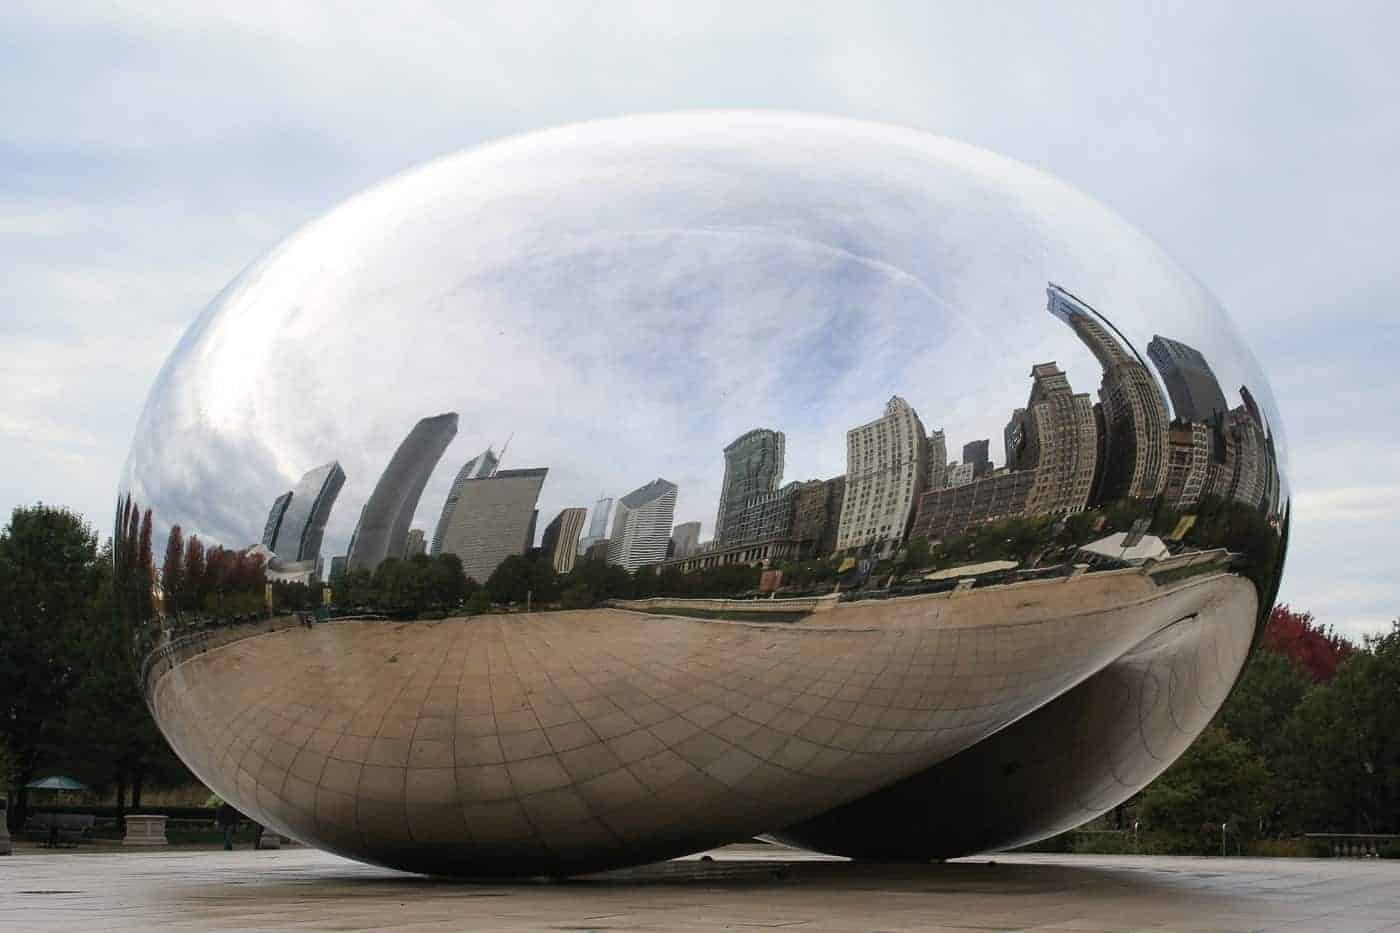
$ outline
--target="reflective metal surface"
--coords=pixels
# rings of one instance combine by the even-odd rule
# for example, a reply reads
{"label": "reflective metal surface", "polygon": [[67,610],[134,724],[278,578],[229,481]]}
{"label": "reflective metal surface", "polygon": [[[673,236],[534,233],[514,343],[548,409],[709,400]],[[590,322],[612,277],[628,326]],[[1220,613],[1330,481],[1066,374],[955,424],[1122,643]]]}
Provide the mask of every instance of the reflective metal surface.
{"label": "reflective metal surface", "polygon": [[1151,242],[1081,194],[1026,167],[958,143],[888,127],[791,114],[703,113],[624,119],[540,132],[451,156],[382,183],[307,226],[233,281],[190,329],[161,372],[138,428],[119,494],[117,566],[150,708],[173,746],[202,780],[258,821],[346,856],[442,874],[559,874],[652,860],[766,832],[803,846],[857,856],[927,858],[1033,841],[1106,811],[1141,788],[1188,746],[1232,688],[1278,582],[1287,534],[1288,492],[1283,434],[1263,375],[1214,301]]}

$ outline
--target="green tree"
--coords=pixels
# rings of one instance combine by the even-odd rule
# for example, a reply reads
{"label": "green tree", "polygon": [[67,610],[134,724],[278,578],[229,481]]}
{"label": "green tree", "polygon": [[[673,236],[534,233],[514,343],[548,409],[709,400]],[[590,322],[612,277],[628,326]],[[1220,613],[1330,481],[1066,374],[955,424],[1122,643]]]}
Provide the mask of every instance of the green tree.
{"label": "green tree", "polygon": [[1259,650],[1254,654],[1234,691],[1220,713],[1217,721],[1234,737],[1245,742],[1270,763],[1279,762],[1287,750],[1288,740],[1284,727],[1308,691],[1312,681],[1295,662],[1273,651]]}
{"label": "green tree", "polygon": [[1254,838],[1269,807],[1270,776],[1263,759],[1221,727],[1211,725],[1179,759],[1149,786],[1143,795],[1141,809],[1148,827],[1167,850],[1182,853],[1208,853],[1219,851],[1222,823],[1229,824],[1231,834],[1244,841]]}
{"label": "green tree", "polygon": [[160,578],[166,616],[178,618],[184,597],[185,583],[184,563],[185,545],[180,525],[173,525],[169,532]]}
{"label": "green tree", "polygon": [[76,679],[74,665],[78,647],[77,634],[98,582],[96,537],[84,519],[69,510],[40,505],[16,508],[0,536],[0,735],[13,758],[12,825],[22,825],[27,807],[25,784],[34,778],[41,744],[59,723]]}
{"label": "green tree", "polygon": [[1344,660],[1331,681],[1314,686],[1298,706],[1287,728],[1288,753],[1284,756],[1285,785],[1290,789],[1297,828],[1309,831],[1392,833],[1400,831],[1400,726],[1400,621],[1386,635],[1367,639],[1362,648]]}
{"label": "green tree", "polygon": [[139,662],[130,648],[127,631],[119,616],[109,543],[97,560],[98,583],[80,624],[79,646],[75,656],[76,681],[68,702],[59,741],[45,756],[67,773],[79,774],[92,785],[116,787],[119,807],[124,807],[129,789],[132,807],[140,807],[143,788],[150,781],[168,784],[189,782],[190,776],[162,738],[146,708],[138,678]]}
{"label": "green tree", "polygon": [[428,570],[428,587],[431,603],[449,612],[460,607],[467,593],[467,581],[460,558],[456,554],[444,553],[431,558],[431,564]]}
{"label": "green tree", "polygon": [[491,601],[498,604],[524,602],[531,587],[533,569],[529,559],[521,555],[512,555],[501,561],[485,583],[485,589]]}
{"label": "green tree", "polygon": [[530,583],[531,601],[536,606],[557,601],[561,592],[561,579],[548,559],[541,555],[530,561],[531,565]]}

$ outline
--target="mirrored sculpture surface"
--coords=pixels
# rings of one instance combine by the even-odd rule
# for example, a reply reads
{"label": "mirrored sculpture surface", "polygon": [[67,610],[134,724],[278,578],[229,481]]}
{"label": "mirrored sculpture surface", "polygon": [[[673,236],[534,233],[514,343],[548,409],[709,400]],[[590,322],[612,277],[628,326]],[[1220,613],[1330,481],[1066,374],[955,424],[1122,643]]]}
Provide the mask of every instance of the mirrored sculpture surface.
{"label": "mirrored sculpture surface", "polygon": [[[1276,590],[1287,537],[1286,445],[1265,378],[1216,303],[1149,239],[1063,183],[985,151],[911,131],[829,118],[771,113],[698,113],[610,120],[536,133],[449,156],[371,188],[300,230],[232,282],[190,328],[160,373],[138,427],[119,493],[116,553],[125,614],[151,711],[174,748],[204,782],[257,821],[312,844],[386,866],[447,875],[564,874],[659,859],[761,834],[852,857],[929,859],[1031,842],[1112,809],[1167,767],[1205,726],[1233,687]],[[158,566],[134,531],[148,510],[167,558]]]}

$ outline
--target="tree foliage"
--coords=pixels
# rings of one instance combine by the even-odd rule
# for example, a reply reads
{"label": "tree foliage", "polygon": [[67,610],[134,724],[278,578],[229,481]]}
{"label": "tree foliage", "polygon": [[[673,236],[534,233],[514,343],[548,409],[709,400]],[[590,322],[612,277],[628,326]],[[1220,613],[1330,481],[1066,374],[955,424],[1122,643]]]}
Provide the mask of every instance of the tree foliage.
{"label": "tree foliage", "polygon": [[28,798],[22,786],[34,777],[41,746],[59,726],[77,677],[81,623],[99,584],[98,557],[95,534],[81,517],[66,509],[40,505],[16,508],[0,535],[0,735],[12,759],[17,818],[21,818]]}
{"label": "tree foliage", "polygon": [[1217,851],[1221,840],[1221,823],[1230,825],[1237,839],[1249,840],[1259,834],[1268,806],[1267,793],[1271,779],[1266,763],[1246,743],[1231,737],[1226,729],[1213,725],[1165,772],[1144,792],[1141,809],[1144,819],[1158,836],[1159,844],[1170,851],[1181,852]]}
{"label": "tree foliage", "polygon": [[[1256,653],[1216,721],[1176,763],[1145,791],[1136,807],[1163,847],[1176,851],[1219,851],[1218,823],[1231,822],[1232,837],[1247,841],[1254,835],[1287,835],[1305,832],[1400,833],[1400,701],[1400,622],[1385,636],[1370,638],[1358,647],[1315,622],[1310,614],[1276,606]],[[1192,829],[1212,825],[1215,832]]]}
{"label": "tree foliage", "polygon": [[1288,658],[1301,667],[1314,683],[1328,681],[1334,677],[1340,664],[1355,652],[1356,646],[1330,628],[1316,624],[1311,613],[1294,611],[1286,603],[1274,607],[1261,644],[1267,650]]}

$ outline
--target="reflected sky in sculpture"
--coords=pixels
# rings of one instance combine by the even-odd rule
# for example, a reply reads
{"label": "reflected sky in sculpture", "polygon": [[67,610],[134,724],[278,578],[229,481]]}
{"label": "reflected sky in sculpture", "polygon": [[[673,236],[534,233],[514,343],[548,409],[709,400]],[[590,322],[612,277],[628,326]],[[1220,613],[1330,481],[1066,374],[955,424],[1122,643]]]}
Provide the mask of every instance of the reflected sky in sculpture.
{"label": "reflected sky in sculpture", "polygon": [[459,431],[422,493],[413,526],[432,529],[459,465],[489,445],[511,441],[502,468],[550,468],[537,505],[543,517],[665,477],[680,487],[674,520],[713,524],[726,444],[760,423],[786,433],[786,479],[825,478],[845,471],[847,429],[872,420],[892,394],[909,399],[929,431],[942,427],[952,450],[980,437],[999,438],[1008,413],[1025,403],[1031,364],[1055,360],[1078,392],[1095,391],[1101,367],[1073,332],[1046,314],[1045,282],[1055,281],[1091,303],[1143,354],[1156,333],[1202,351],[1234,408],[1245,384],[1264,410],[1286,478],[1286,447],[1265,379],[1214,301],[1151,242],[1105,209],[1054,179],[973,147],[896,128],[802,115],[711,112],[605,121],[532,134],[444,158],[378,185],[307,226],[242,274],[204,312],[163,368],[139,424],[122,486],[163,521],[178,520],[188,533],[239,548],[259,539],[269,504],[314,465],[339,459],[347,480],[326,529],[323,556],[344,553],[360,508],[407,431],[427,414],[459,412]]}

